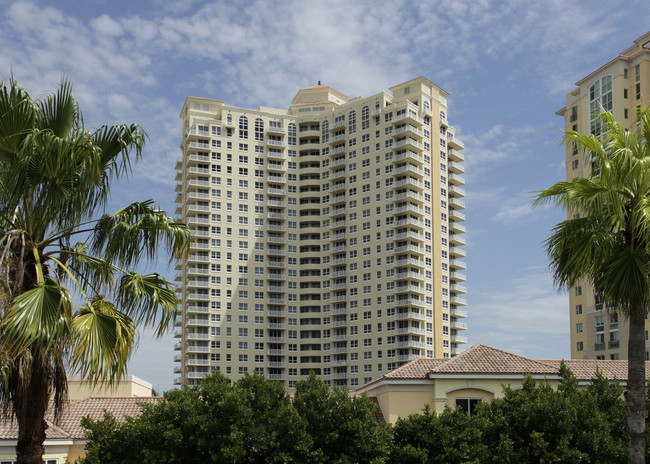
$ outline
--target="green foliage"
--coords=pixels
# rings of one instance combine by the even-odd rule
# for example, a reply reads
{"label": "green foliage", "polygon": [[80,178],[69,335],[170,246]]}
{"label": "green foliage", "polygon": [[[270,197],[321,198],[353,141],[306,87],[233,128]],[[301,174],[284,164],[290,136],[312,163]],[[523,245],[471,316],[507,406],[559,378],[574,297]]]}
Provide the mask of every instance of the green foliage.
{"label": "green foliage", "polygon": [[219,372],[204,379],[197,387],[165,393],[164,401],[154,405],[147,405],[140,417],[119,424],[111,416],[99,421],[84,419],[83,425],[88,429],[87,455],[82,462],[86,464],[111,463],[165,463],[188,462],[241,463],[384,463],[390,448],[390,430],[377,422],[372,414],[376,406],[367,398],[350,398],[347,393],[336,390],[332,392],[322,381],[313,376],[299,384],[295,403],[291,402],[280,383],[267,381],[260,375],[248,375],[232,384]]}
{"label": "green foliage", "polygon": [[621,387],[598,374],[585,390],[580,390],[575,377],[563,364],[560,371],[562,379],[556,391],[546,381],[538,384],[529,376],[524,380],[522,389],[504,388],[504,396],[489,403],[479,405],[471,416],[447,408],[439,416],[427,409],[422,413],[399,420],[395,426],[395,444],[391,462],[400,463],[543,463],[621,463],[626,462],[626,414]]}
{"label": "green foliage", "polygon": [[391,437],[389,428],[379,424],[373,415],[376,405],[367,397],[350,397],[346,391],[335,389],[329,392],[329,387],[312,372],[307,379],[297,383],[293,405],[301,417],[306,420],[307,430],[314,443],[315,454],[311,462],[320,463],[384,463],[390,449]]}

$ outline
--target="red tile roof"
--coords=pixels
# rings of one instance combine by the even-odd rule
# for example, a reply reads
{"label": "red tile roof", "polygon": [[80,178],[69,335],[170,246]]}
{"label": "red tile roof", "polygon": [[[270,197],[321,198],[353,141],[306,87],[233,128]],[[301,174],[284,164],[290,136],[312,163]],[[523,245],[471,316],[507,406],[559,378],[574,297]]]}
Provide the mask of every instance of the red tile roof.
{"label": "red tile roof", "polygon": [[484,345],[479,344],[472,347],[455,357],[449,359],[432,369],[431,373],[461,373],[484,374],[516,374],[520,373],[543,374],[557,374],[557,367],[551,364],[531,359]]}
{"label": "red tile roof", "polygon": [[[355,391],[364,390],[370,385],[384,381],[397,380],[411,380],[434,379],[438,376],[465,374],[470,375],[496,375],[505,374],[522,375],[526,373],[542,375],[557,375],[562,360],[535,360],[481,344],[472,347],[455,357],[447,359],[417,359],[402,366],[357,388]],[[597,371],[601,372],[604,377],[621,381],[627,381],[627,360],[563,360],[578,380],[588,381],[595,377]],[[650,362],[646,362],[646,378],[650,378]]]}
{"label": "red tile roof", "polygon": [[[60,417],[58,425],[54,425],[53,410],[47,410],[46,419],[48,426],[46,433],[46,439],[83,439],[85,430],[81,425],[81,419],[87,416],[94,420],[102,419],[105,412],[110,412],[119,422],[124,421],[126,417],[134,417],[139,415],[142,410],[141,404],[151,404],[160,401],[160,397],[92,397],[68,403]],[[0,421],[0,439],[17,439],[18,433],[18,426],[16,420],[10,420]]]}

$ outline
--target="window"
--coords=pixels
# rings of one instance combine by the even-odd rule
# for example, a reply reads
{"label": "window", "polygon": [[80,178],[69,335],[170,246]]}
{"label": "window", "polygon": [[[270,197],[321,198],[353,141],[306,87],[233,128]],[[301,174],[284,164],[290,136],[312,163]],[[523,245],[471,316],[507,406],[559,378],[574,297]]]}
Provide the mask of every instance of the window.
{"label": "window", "polygon": [[239,137],[243,139],[247,139],[248,137],[248,119],[244,116],[240,116],[239,121]]}
{"label": "window", "polygon": [[592,135],[599,135],[601,128],[601,120],[598,114],[601,110],[612,111],[613,105],[612,76],[608,75],[599,79],[591,86],[589,91],[590,109],[590,130]]}
{"label": "window", "polygon": [[576,332],[579,333],[583,332],[583,323],[577,323],[576,326]]}
{"label": "window", "polygon": [[469,415],[472,415],[477,405],[483,401],[481,398],[456,398],[455,403],[456,407],[462,409],[462,411]]}
{"label": "window", "polygon": [[578,352],[579,352],[583,351],[584,347],[583,342],[581,341],[579,342],[577,342],[577,344],[576,348]]}

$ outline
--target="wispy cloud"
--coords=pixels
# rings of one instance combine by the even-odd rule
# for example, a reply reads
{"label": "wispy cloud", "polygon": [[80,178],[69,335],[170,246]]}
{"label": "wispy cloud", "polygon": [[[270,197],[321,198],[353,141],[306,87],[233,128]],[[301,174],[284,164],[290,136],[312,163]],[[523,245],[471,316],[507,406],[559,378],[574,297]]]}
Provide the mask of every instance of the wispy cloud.
{"label": "wispy cloud", "polygon": [[469,330],[472,343],[483,343],[518,352],[533,357],[569,357],[569,320],[567,295],[560,294],[554,289],[550,275],[546,269],[538,267],[521,270],[522,277],[500,283],[498,288],[473,288],[469,300],[472,317],[472,323]]}

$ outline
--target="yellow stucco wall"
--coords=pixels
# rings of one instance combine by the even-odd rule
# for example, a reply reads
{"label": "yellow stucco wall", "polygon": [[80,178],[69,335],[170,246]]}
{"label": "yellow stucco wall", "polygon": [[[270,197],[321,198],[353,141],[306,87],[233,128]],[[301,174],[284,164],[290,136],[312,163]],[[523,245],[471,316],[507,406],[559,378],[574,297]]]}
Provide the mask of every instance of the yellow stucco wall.
{"label": "yellow stucco wall", "polygon": [[[365,392],[368,396],[376,398],[386,421],[394,424],[400,417],[405,418],[412,414],[417,414],[422,412],[426,405],[430,406],[433,411],[440,413],[444,411],[445,406],[454,407],[456,398],[480,398],[487,402],[504,396],[503,385],[509,386],[514,389],[521,388],[523,383],[523,378],[475,378],[469,379],[457,378],[437,379],[426,383],[410,384],[403,384],[397,383],[389,384],[383,383]],[[555,379],[536,379],[537,383],[547,381],[553,388],[557,387],[559,381]]]}
{"label": "yellow stucco wall", "polygon": [[145,381],[134,376],[127,376],[129,377],[110,387],[99,384],[95,385],[77,380],[69,380],[68,385],[68,397],[72,401],[90,397],[150,397],[152,394],[152,385]]}

